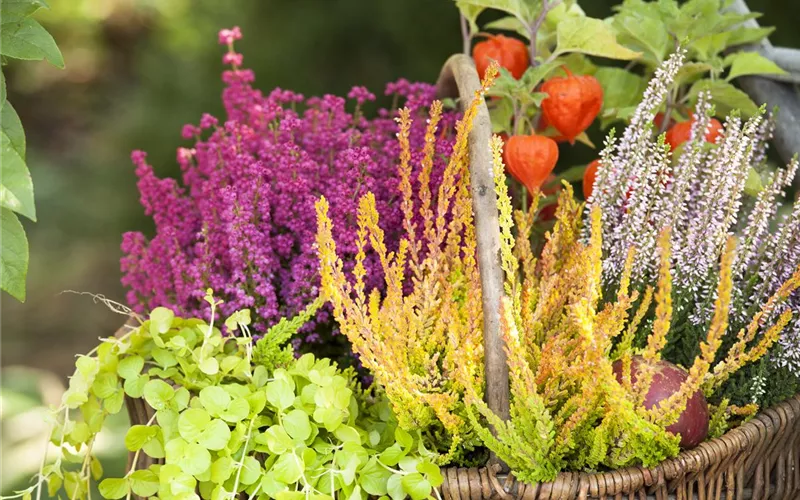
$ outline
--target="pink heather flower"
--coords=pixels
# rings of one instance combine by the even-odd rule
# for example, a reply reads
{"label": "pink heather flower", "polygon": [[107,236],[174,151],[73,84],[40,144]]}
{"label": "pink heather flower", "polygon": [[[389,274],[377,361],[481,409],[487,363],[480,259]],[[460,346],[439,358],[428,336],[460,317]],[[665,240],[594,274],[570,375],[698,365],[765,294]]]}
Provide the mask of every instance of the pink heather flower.
{"label": "pink heather flower", "polygon": [[219,31],[218,39],[220,44],[225,45],[229,45],[233,43],[233,42],[242,38],[242,34],[240,29],[237,25],[231,29],[223,29]]}
{"label": "pink heather flower", "polygon": [[[182,174],[181,181],[158,178],[143,152],[132,153],[142,205],[155,224],[155,232],[148,237],[138,232],[123,235],[121,267],[129,304],[139,312],[158,306],[169,306],[182,315],[206,317],[209,309],[202,299],[207,287],[225,302],[219,307],[224,316],[244,307],[252,309],[255,333],[262,334],[281,317],[298,313],[318,294],[318,262],[314,245],[316,228],[315,201],[323,194],[330,202],[338,248],[352,257],[356,254],[356,213],[359,197],[369,191],[374,193],[390,249],[395,251],[403,230],[397,174],[399,150],[395,110],[380,109],[376,118],[354,117],[345,98],[329,95],[308,98],[289,90],[275,89],[266,95],[250,86],[255,76],[246,69],[224,71],[223,103],[226,115],[219,119],[203,114],[199,126],[185,125],[182,136],[195,141],[190,147],[178,149],[177,158]],[[432,85],[404,82],[391,85],[417,118],[410,132],[414,164],[419,164],[424,144],[426,109],[435,96]],[[456,114],[448,111],[442,119],[443,140],[437,141],[432,183],[436,194],[445,162],[452,149]],[[316,319],[316,326],[303,334],[303,343],[315,342],[335,332],[329,311],[321,310]],[[381,265],[374,254],[367,255],[368,287],[382,286]],[[351,92],[355,100],[375,98],[364,88]],[[232,31],[220,33],[221,42],[240,36]]]}
{"label": "pink heather flower", "polygon": [[200,128],[206,129],[218,126],[218,119],[215,117],[207,113],[204,113],[201,118],[200,123]]}
{"label": "pink heather flower", "polygon": [[191,139],[201,134],[201,129],[191,124],[187,124],[183,126],[181,133],[182,138],[187,139]]}
{"label": "pink heather flower", "polygon": [[243,61],[243,55],[239,53],[233,52],[229,52],[224,54],[222,60],[223,64],[227,64],[235,66],[240,66]]}
{"label": "pink heather flower", "polygon": [[354,86],[350,91],[347,96],[350,99],[354,99],[360,105],[368,101],[374,101],[376,98],[376,96],[370,92],[365,87],[361,86]]}

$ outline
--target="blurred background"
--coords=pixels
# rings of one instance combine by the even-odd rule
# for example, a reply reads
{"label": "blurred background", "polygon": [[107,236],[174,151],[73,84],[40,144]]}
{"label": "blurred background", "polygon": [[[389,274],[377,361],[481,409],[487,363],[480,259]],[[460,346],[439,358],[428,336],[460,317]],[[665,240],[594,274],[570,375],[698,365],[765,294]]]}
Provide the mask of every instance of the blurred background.
{"label": "blurred background", "polygon": [[[49,0],[51,9],[36,16],[53,35],[64,55],[66,70],[59,70],[45,63],[17,62],[6,68],[10,99],[21,117],[28,139],[28,164],[35,183],[38,223],[25,223],[31,250],[27,303],[20,304],[4,294],[0,296],[2,339],[2,466],[2,493],[20,485],[39,467],[35,457],[42,450],[44,430],[35,429],[41,403],[58,401],[62,385],[74,367],[74,355],[92,349],[98,337],[111,335],[124,320],[87,296],[61,293],[67,290],[97,293],[122,302],[125,294],[119,283],[119,245],[123,231],[153,232],[139,205],[130,153],[133,148],[145,150],[160,176],[176,175],[175,149],[186,144],[179,136],[183,123],[197,123],[203,111],[221,116],[221,77],[223,48],[217,44],[218,29],[239,25],[245,33],[236,50],[244,54],[244,66],[256,70],[256,85],[265,91],[278,86],[311,95],[325,93],[344,95],[354,85],[364,85],[380,96],[386,83],[401,78],[433,82],[445,58],[462,47],[457,12],[452,0],[130,0]],[[795,0],[747,0],[752,10],[764,13],[761,24],[778,27],[770,40],[777,45],[800,47],[800,33],[793,24],[800,14],[800,3]],[[124,418],[114,424],[104,452],[110,473],[125,466],[121,435],[113,435],[113,428],[124,429]],[[613,0],[583,0],[580,5],[593,17],[609,16]],[[562,153],[568,165],[588,161],[595,154],[581,145]]]}

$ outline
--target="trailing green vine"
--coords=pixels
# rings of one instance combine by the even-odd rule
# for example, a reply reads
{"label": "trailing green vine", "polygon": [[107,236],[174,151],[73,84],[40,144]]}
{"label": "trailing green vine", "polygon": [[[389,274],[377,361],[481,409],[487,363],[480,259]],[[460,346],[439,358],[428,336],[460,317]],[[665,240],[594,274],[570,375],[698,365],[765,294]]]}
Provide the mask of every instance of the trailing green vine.
{"label": "trailing green vine", "polygon": [[[295,318],[281,321],[254,344],[248,328],[249,311],[237,311],[224,322],[227,331],[241,330],[242,336],[226,336],[213,322],[219,303],[208,291],[206,298],[211,310],[211,321],[177,318],[168,308],[155,308],[148,318],[119,338],[105,338],[91,354],[79,357],[61,406],[54,410],[51,441],[60,451],[52,464],[44,463],[32,485],[8,498],[39,499],[45,486],[52,497],[62,490],[70,500],[90,499],[90,483],[97,480],[102,497],[111,500],[141,496],[174,499],[234,500],[241,492],[252,498],[364,498],[368,496],[427,498],[442,481],[440,471],[418,439],[399,427],[382,393],[362,388],[352,369],[342,371],[328,359],[318,359],[309,354],[295,360],[285,343],[316,311],[322,302],[316,300]],[[121,478],[104,478],[101,464],[91,450],[107,416],[121,411],[125,397],[142,398],[156,411],[147,423],[130,426],[125,438],[125,447],[134,454],[133,467]],[[143,454],[164,462],[137,471],[137,459]]]}

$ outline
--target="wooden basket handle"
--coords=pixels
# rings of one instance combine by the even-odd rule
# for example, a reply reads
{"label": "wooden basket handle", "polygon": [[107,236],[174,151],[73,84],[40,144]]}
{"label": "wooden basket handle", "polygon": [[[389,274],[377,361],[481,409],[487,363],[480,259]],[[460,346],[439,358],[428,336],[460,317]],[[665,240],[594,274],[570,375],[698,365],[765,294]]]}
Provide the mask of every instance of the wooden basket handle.
{"label": "wooden basket handle", "polygon": [[[504,291],[503,286],[504,278],[500,263],[500,234],[497,201],[492,174],[491,150],[489,145],[492,134],[492,126],[485,101],[480,104],[469,138],[469,165],[473,208],[477,239],[477,257],[482,291],[485,377],[486,383],[485,399],[490,409],[506,421],[509,415],[509,377],[503,340],[500,335],[500,306]],[[481,90],[481,83],[472,59],[462,53],[450,57],[444,65],[436,84],[438,98],[459,98],[462,111],[469,106],[477,91]]]}

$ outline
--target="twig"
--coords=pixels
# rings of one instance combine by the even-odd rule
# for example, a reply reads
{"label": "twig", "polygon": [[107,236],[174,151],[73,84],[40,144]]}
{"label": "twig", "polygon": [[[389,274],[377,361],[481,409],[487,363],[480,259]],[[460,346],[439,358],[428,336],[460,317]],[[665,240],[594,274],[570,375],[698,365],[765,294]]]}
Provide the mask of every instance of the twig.
{"label": "twig", "polygon": [[536,61],[537,53],[537,39],[538,31],[545,20],[548,12],[560,4],[562,0],[543,0],[541,11],[535,20],[533,24],[529,26],[529,36],[530,40],[529,49],[530,64],[535,67],[537,65]]}
{"label": "twig", "polygon": [[462,52],[466,55],[470,55],[471,45],[471,34],[469,30],[468,22],[465,16],[460,12],[460,23],[462,39]]}

